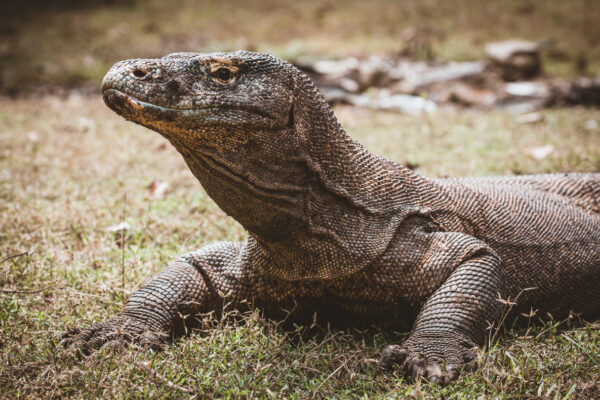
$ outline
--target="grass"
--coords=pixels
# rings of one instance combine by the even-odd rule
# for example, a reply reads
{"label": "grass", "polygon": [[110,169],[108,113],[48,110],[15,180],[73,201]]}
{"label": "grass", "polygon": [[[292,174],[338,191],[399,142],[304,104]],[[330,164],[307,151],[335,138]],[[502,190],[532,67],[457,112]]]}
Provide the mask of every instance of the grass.
{"label": "grass", "polygon": [[[284,329],[275,321],[263,320],[257,312],[226,320],[209,322],[190,337],[178,340],[165,352],[126,350],[119,353],[107,352],[82,359],[52,352],[53,336],[71,326],[87,325],[117,312],[133,289],[181,254],[218,240],[239,240],[246,236],[242,228],[211,202],[175,150],[159,135],[118,118],[103,105],[97,96],[81,96],[74,92],[68,97],[44,96],[0,100],[0,398],[181,398],[195,395],[199,398],[448,398],[598,398],[600,394],[600,325],[573,320],[540,322],[534,316],[531,328],[505,327],[491,348],[481,354],[483,367],[447,388],[407,382],[397,373],[379,373],[373,364],[383,346],[400,336],[376,329],[337,331],[327,327]],[[408,162],[425,175],[440,176],[534,173],[561,171],[600,171],[600,111],[584,108],[545,110],[541,122],[521,126],[512,115],[502,113],[448,112],[419,117],[342,107],[335,111],[348,132],[372,150],[400,162]],[[544,160],[533,160],[523,149],[552,144],[555,150]],[[124,221],[130,225],[123,247],[120,235],[107,229]],[[170,184],[163,195],[153,194],[148,188],[155,180]]]}
{"label": "grass", "polygon": [[157,57],[176,51],[208,51],[245,49],[265,51],[285,58],[337,56],[404,53],[415,58],[445,60],[469,60],[482,58],[485,43],[517,37],[532,40],[555,39],[555,44],[543,54],[546,74],[568,77],[584,72],[593,75],[600,73],[600,3],[593,0],[535,0],[445,1],[441,0],[365,1],[311,0],[293,3],[280,0],[253,2],[234,0],[218,2],[179,0],[167,2],[156,0],[105,1],[101,2],[90,0],[46,2],[33,0],[28,2],[5,2],[0,6],[3,22],[0,32],[0,91],[13,94],[40,90],[40,86],[77,86],[85,83],[95,88],[109,66],[122,59],[140,57]]}

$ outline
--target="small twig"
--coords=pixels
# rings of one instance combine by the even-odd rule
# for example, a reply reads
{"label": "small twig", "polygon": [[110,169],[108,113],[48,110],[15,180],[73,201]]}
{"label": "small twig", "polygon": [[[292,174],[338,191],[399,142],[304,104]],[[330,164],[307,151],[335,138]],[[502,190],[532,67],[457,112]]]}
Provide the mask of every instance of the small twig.
{"label": "small twig", "polygon": [[102,298],[102,295],[95,294],[82,292],[72,289],[67,290],[72,294],[78,295],[81,296],[87,296],[99,298]]}
{"label": "small twig", "polygon": [[322,374],[322,371],[318,370],[314,368],[303,365],[298,366],[308,371],[310,371],[316,373],[320,375]]}
{"label": "small twig", "polygon": [[587,352],[585,352],[585,349],[578,343],[564,333],[562,333],[561,336],[572,344],[574,345],[583,351],[586,355],[593,363],[597,363],[597,361],[595,357]]}
{"label": "small twig", "polygon": [[339,366],[321,382],[318,387],[314,390],[312,398],[314,398],[319,391],[322,386],[332,377],[347,364],[350,360],[354,358],[355,357],[351,357],[346,360]]}
{"label": "small twig", "polygon": [[140,368],[153,375],[154,378],[164,383],[169,387],[180,391],[184,393],[192,394],[195,395],[191,398],[196,398],[197,393],[194,391],[184,387],[176,384],[170,381],[164,377],[155,370],[147,366],[142,363],[135,363]]}
{"label": "small twig", "polygon": [[62,289],[62,287],[57,288],[56,286],[48,286],[40,289],[32,290],[18,290],[4,289],[0,290],[2,293],[15,294],[33,294],[41,292],[46,290],[55,288],[58,289]]}
{"label": "small twig", "polygon": [[4,259],[0,260],[0,263],[4,263],[4,262],[14,258],[20,257],[25,255],[29,255],[29,252],[25,252],[17,254],[16,254],[9,256],[5,257]]}
{"label": "small twig", "polygon": [[[521,290],[517,295],[514,300],[511,301],[509,296],[506,300],[501,298],[498,292],[499,297],[497,300],[506,305],[501,314],[500,320],[495,329],[492,334],[492,331],[494,325],[493,323],[489,326],[490,334],[488,338],[488,349],[491,349],[492,345],[495,341],[498,335],[500,330],[511,311],[514,306],[516,305],[519,298],[524,292],[537,289],[537,287],[529,287]],[[488,355],[489,353],[486,351],[481,365],[485,365],[487,363]]]}
{"label": "small twig", "polygon": [[501,316],[500,322],[499,322],[493,335],[491,336],[489,345],[494,342],[498,334],[506,319],[510,313],[512,309],[517,303],[520,296],[525,292],[538,289],[537,287],[528,287],[530,288],[525,288],[520,291],[517,295],[514,300],[510,301],[510,296],[507,300],[497,299],[502,302],[507,306]]}
{"label": "small twig", "polygon": [[[123,291],[125,288],[125,247],[126,229],[122,230],[121,231],[121,259],[122,263],[121,267],[122,279],[122,285]],[[126,191],[124,194],[123,200],[122,217],[122,221],[120,222],[124,223],[125,221],[126,199]]]}

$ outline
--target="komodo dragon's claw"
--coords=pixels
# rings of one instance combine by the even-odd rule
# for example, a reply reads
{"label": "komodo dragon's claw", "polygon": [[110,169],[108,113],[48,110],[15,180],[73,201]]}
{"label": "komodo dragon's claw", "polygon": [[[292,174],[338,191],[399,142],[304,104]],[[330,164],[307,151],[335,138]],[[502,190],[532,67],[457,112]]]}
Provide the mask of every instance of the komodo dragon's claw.
{"label": "komodo dragon's claw", "polygon": [[74,349],[86,356],[96,350],[117,349],[131,345],[142,348],[151,348],[157,350],[163,350],[168,335],[158,332],[153,332],[147,329],[137,321],[119,316],[117,316],[103,322],[96,323],[85,329],[77,328],[71,328],[62,334],[58,343],[55,349]]}

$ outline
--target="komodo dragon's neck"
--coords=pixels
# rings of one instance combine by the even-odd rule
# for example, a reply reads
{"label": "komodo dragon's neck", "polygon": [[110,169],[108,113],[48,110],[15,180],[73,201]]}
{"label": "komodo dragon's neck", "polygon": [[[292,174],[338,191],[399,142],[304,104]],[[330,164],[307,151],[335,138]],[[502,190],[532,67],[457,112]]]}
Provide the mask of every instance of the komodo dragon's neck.
{"label": "komodo dragon's neck", "polygon": [[[264,55],[242,52],[224,61],[221,56],[207,60],[192,54],[181,54],[158,60],[134,60],[130,62],[143,72],[157,71],[157,84],[141,91],[141,95],[155,98],[151,105],[137,101],[135,107],[117,105],[110,97],[115,78],[109,72],[104,85],[106,102],[126,117],[158,131],[171,141],[210,196],[221,208],[244,226],[253,238],[249,243],[257,251],[266,252],[272,262],[265,266],[266,272],[288,279],[319,279],[336,277],[354,272],[366,266],[385,251],[399,223],[410,213],[420,210],[422,197],[430,195],[427,181],[409,170],[370,153],[346,134],[323,98],[308,77],[291,65]],[[226,89],[237,90],[234,95],[218,94],[210,98],[210,105],[206,106],[206,93],[201,93],[203,103],[193,110],[197,97],[182,102],[203,72],[203,63],[214,69],[226,62],[246,69],[236,85]],[[244,113],[240,124],[235,117],[220,121],[221,115],[237,107]],[[196,119],[201,112],[204,123],[191,130],[186,119],[190,114]],[[116,78],[124,74],[121,70],[132,67],[126,64],[113,67]],[[150,108],[143,117],[136,107]],[[171,73],[170,77],[161,82],[160,74]],[[188,79],[189,70],[200,71]],[[180,112],[181,102],[189,109]],[[173,105],[170,98],[180,102]]]}
{"label": "komodo dragon's neck", "polygon": [[[319,279],[351,273],[365,266],[384,251],[398,224],[407,214],[419,208],[419,191],[424,185],[424,180],[409,170],[370,153],[346,134],[325,102],[308,84],[299,92],[291,110],[289,123],[284,127],[263,131],[246,132],[247,136],[273,140],[250,140],[229,152],[223,150],[227,146],[199,151],[173,141],[193,172],[213,200],[226,212],[246,228],[259,245],[277,262],[269,266],[271,273],[289,279]],[[277,138],[286,138],[285,144]]]}

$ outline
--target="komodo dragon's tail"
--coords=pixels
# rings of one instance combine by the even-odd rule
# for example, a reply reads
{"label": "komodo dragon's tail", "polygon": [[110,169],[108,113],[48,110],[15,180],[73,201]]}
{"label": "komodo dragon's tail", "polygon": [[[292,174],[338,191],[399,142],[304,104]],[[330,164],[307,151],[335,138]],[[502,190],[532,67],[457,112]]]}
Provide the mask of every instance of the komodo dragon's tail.
{"label": "komodo dragon's tail", "polygon": [[544,175],[540,176],[541,180],[538,182],[537,189],[563,196],[568,198],[577,204],[581,208],[594,215],[600,217],[600,173],[573,173],[562,175]]}

